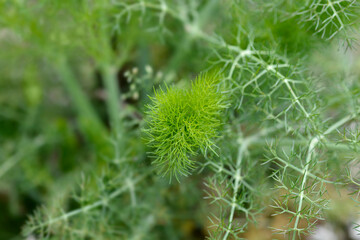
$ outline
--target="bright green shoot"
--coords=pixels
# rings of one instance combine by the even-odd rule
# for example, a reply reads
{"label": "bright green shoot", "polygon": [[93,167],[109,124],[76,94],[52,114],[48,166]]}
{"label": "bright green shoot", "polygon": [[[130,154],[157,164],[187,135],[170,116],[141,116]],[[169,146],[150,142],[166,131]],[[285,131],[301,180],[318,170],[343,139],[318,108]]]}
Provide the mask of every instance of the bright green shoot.
{"label": "bright green shoot", "polygon": [[221,119],[223,111],[226,107],[225,101],[226,97],[221,91],[220,81],[221,77],[217,72],[201,73],[192,84],[191,89],[185,90],[172,87],[166,87],[166,92],[162,89],[155,91],[155,96],[150,98],[152,102],[148,107],[148,116],[149,114],[148,126],[145,130],[147,143],[153,149],[152,153],[156,159],[153,162],[159,169],[163,175],[169,175],[171,179],[174,175],[178,181],[180,175],[186,176],[190,174],[190,170],[194,169],[195,165],[193,158],[200,149],[204,153],[209,149],[214,152],[215,143],[214,140],[218,135],[218,131],[222,123]]}

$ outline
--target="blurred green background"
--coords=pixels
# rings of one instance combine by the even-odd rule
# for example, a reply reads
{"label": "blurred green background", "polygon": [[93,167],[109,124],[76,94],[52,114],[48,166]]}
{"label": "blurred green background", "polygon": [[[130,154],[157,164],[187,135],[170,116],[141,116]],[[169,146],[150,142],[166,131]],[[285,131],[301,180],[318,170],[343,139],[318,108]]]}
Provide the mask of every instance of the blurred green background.
{"label": "blurred green background", "polygon": [[[274,50],[284,54],[294,66],[300,58],[306,67],[320,76],[322,81],[318,88],[330,85],[335,77],[352,75],[349,90],[351,95],[336,87],[325,89],[320,104],[330,106],[330,112],[342,113],[340,102],[359,98],[360,57],[356,48],[339,53],[339,46],[343,50],[347,45],[324,41],[308,23],[298,24],[300,19],[288,17],[283,11],[291,11],[299,5],[304,5],[303,1],[257,1],[192,1],[151,1],[69,0],[58,1],[40,0],[0,0],[0,239],[39,239],[23,228],[27,223],[32,226],[31,216],[35,216],[33,221],[46,222],[47,218],[33,213],[42,206],[47,206],[47,213],[57,216],[65,209],[69,211],[93,202],[100,196],[110,196],[111,191],[119,188],[132,176],[144,175],[148,182],[138,186],[137,202],[132,196],[121,199],[111,205],[109,213],[81,214],[74,223],[40,233],[41,239],[204,239],[211,224],[207,218],[208,211],[213,208],[203,200],[203,178],[208,175],[207,171],[192,176],[179,185],[144,172],[152,170],[151,160],[146,153],[147,149],[142,140],[141,129],[144,125],[145,107],[154,88],[166,84],[185,88],[198,73],[212,67],[220,65],[216,62],[219,52],[215,46],[227,42],[244,48],[251,42],[267,51]],[[271,239],[268,229],[260,236],[255,233],[263,227],[247,232],[249,239]],[[240,121],[249,116],[246,109],[234,114]],[[89,233],[56,234],[67,231],[72,227]],[[239,44],[234,40],[239,29],[245,36]],[[283,219],[275,219],[273,223],[263,224],[277,226]],[[146,216],[155,211],[156,221]],[[154,230],[145,229],[148,223]],[[256,117],[247,121],[256,123]]]}

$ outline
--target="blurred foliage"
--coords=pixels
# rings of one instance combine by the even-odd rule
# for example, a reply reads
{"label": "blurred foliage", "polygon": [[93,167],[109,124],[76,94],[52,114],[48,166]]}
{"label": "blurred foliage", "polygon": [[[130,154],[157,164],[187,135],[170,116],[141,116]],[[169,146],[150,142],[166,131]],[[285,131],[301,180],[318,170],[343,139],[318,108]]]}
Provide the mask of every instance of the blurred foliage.
{"label": "blurred foliage", "polygon": [[[358,218],[359,168],[360,57],[357,49],[359,22],[359,2],[355,0],[254,1],[226,0],[66,0],[60,1],[38,0],[1,0],[0,8],[0,239],[273,239],[301,239],[325,220],[337,224],[346,221],[353,222]],[[172,182],[158,175],[151,154],[161,145],[147,146],[141,129],[147,129],[148,106],[165,85],[171,90],[160,92],[165,100],[174,90],[189,89],[195,76],[212,69],[220,71],[221,93],[230,98],[226,110],[219,115],[219,111],[210,112],[225,121],[222,127],[206,125],[206,116],[194,124],[191,118],[184,120],[189,126],[208,128],[209,136],[202,132],[205,143],[188,156],[195,168],[191,175]],[[199,97],[190,101],[187,95],[179,96],[177,103],[196,103],[207,96],[205,87]],[[343,210],[340,205],[351,200],[356,203]],[[216,151],[205,151],[216,144]],[[201,109],[209,107],[206,100]],[[221,96],[210,91],[209,96]]]}

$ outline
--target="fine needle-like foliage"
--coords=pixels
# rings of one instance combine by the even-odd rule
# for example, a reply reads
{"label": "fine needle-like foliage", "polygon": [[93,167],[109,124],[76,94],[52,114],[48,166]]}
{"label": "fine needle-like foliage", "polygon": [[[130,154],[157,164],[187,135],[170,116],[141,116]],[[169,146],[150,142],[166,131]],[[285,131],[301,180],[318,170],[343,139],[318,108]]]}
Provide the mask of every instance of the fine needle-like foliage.
{"label": "fine needle-like foliage", "polygon": [[359,232],[360,190],[360,52],[356,47],[359,42],[360,8],[359,0],[87,0],[1,0],[0,8],[0,239],[55,240],[204,240],[270,240],[327,239],[316,236],[325,225],[337,230],[339,236],[356,236]]}
{"label": "fine needle-like foliage", "polygon": [[193,158],[200,149],[204,154],[208,150],[215,152],[214,148],[215,146],[214,140],[218,135],[218,131],[222,123],[222,119],[223,111],[226,107],[226,95],[220,91],[222,88],[220,83],[221,77],[216,71],[204,73],[199,75],[192,84],[190,89],[180,89],[173,87],[166,87],[166,92],[162,89],[155,91],[155,96],[151,98],[151,103],[148,107],[148,126],[145,130],[147,143],[153,148],[153,153],[155,160],[152,162],[157,165],[163,175],[175,176],[177,180],[180,175],[187,176],[195,166]]}
{"label": "fine needle-like foliage", "polygon": [[312,1],[308,1],[305,5],[298,5],[300,9],[293,13],[293,16],[300,16],[300,18],[305,24],[308,23],[308,28],[313,28],[315,32],[319,34],[323,38],[331,39],[338,33],[342,32],[345,40],[349,41],[351,37],[351,34],[349,34],[349,30],[351,30],[351,26],[357,21],[357,16],[359,13],[359,2],[355,0],[316,0]]}

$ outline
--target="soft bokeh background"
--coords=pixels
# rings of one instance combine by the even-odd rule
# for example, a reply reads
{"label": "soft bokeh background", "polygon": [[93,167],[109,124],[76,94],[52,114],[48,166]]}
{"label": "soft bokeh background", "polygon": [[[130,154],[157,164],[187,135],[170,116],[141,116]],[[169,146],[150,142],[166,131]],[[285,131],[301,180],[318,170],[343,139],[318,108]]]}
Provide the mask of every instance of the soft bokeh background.
{"label": "soft bokeh background", "polygon": [[[305,77],[300,81],[313,82],[312,89],[300,92],[299,97],[314,114],[316,129],[321,133],[321,125],[347,114],[357,114],[360,89],[360,60],[356,27],[359,20],[357,5],[349,10],[349,19],[342,15],[341,8],[354,1],[342,1],[337,7],[344,26],[332,19],[324,34],[308,17],[317,12],[321,22],[329,20],[328,12],[321,12],[323,1],[317,1],[320,5],[308,12],[303,12],[309,1],[193,1],[64,0],[60,1],[36,0],[0,0],[0,239],[204,239],[214,227],[210,217],[218,213],[227,219],[229,213],[220,206],[211,204],[211,199],[205,200],[211,190],[203,180],[214,174],[209,170],[197,171],[190,177],[171,183],[155,174],[141,134],[146,116],[145,107],[154,88],[166,84],[185,89],[198,73],[212,67],[219,67],[229,72],[237,56],[229,53],[228,45],[234,45],[244,49],[249,46],[268,52],[274,51],[284,57],[273,54],[261,60],[275,66],[284,59],[293,67],[283,70],[297,72],[300,65]],[[275,182],[267,181],[277,170],[277,164],[262,165],[272,151],[261,138],[249,151],[254,163],[244,166],[255,170],[247,175],[250,183],[264,190],[241,203],[246,207],[253,206],[258,212],[256,224],[251,221],[245,232],[237,235],[249,239],[286,239],[291,235],[272,234],[271,228],[289,229],[294,223],[291,213],[276,215],[271,203],[266,204]],[[307,125],[295,110],[286,116],[276,111],[264,114],[263,110],[283,108],[282,101],[297,102],[287,93],[279,92],[272,102],[261,103],[267,94],[261,88],[275,78],[275,74],[251,86],[242,105],[230,115],[228,134],[219,145],[228,147],[229,156],[237,152],[237,139],[275,125],[277,121],[269,122],[273,113],[279,113],[279,120],[296,119],[288,124],[299,128],[293,132],[301,132]],[[328,210],[321,210],[322,220],[308,214],[298,225],[304,228],[317,220],[312,235],[300,233],[302,239],[359,239],[356,229],[358,206],[357,197],[358,185],[346,178],[346,187],[342,188],[329,184],[322,198],[334,200]],[[358,119],[331,135],[334,141],[319,148],[319,161],[328,165],[315,168],[320,174],[347,168],[355,179],[359,171],[357,149],[359,142]],[[250,60],[239,63],[234,73],[244,71],[235,76],[244,84],[257,76],[263,69]],[[293,139],[298,135],[285,132],[272,135],[274,142],[279,141],[285,155],[290,153]],[[251,218],[240,212],[234,215],[235,223],[243,226]],[[292,195],[286,201],[289,212],[297,210],[296,196]],[[307,144],[310,134],[302,134],[299,146]],[[271,197],[282,199],[284,188]],[[343,179],[348,177],[345,170],[337,175]],[[65,213],[82,209],[73,217]],[[276,81],[270,87],[277,89]],[[207,162],[199,156],[198,162]],[[304,155],[298,154],[299,159],[305,159]],[[221,181],[230,181],[231,176]],[[91,206],[89,211],[83,206]]]}

